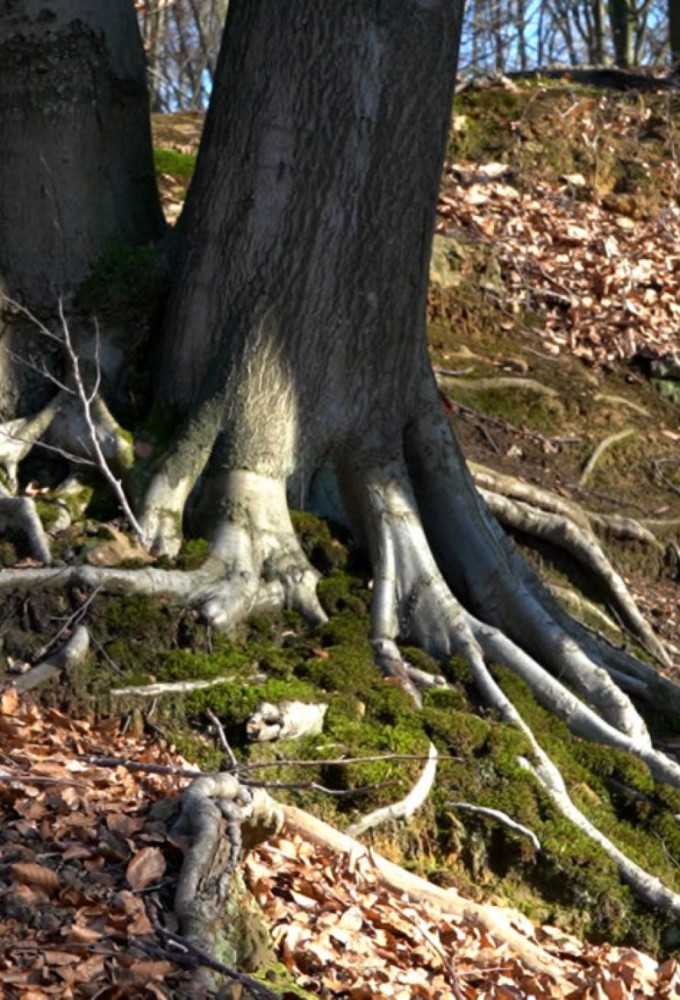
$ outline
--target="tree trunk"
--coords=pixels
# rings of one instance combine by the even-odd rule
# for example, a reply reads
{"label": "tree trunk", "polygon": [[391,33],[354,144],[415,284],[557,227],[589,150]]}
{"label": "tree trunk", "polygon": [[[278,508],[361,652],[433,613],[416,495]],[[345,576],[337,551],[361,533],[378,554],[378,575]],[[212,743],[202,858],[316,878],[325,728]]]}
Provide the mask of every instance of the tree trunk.
{"label": "tree trunk", "polygon": [[[164,225],[155,183],[143,53],[134,11],[127,0],[76,0],[67,4],[54,0],[31,0],[20,4],[3,0],[0,21],[0,131],[3,137],[3,153],[0,159],[0,288],[6,296],[36,314],[59,336],[58,301],[71,305],[74,294],[104,252],[121,244],[146,245],[160,237]],[[64,374],[63,356],[57,339],[38,329],[34,321],[5,307],[0,315],[0,416],[4,419],[36,415],[56,393],[49,376]],[[91,354],[92,324],[73,326],[81,354]],[[13,449],[3,436],[0,457],[10,483],[15,479]],[[33,424],[33,434],[43,434],[55,415],[51,408]],[[68,407],[59,414],[62,427],[80,424]],[[108,353],[103,347],[100,356],[106,361]],[[114,356],[122,357],[119,344]]]}
{"label": "tree trunk", "polygon": [[150,149],[150,130],[143,54],[134,12],[127,0],[77,0],[68,4],[54,0],[33,0],[20,4],[4,0],[0,26],[0,130],[4,139],[0,165],[0,271],[6,290],[33,308],[53,308],[58,298],[68,296],[82,281],[98,256],[114,242],[144,244],[159,237],[162,227]]}
{"label": "tree trunk", "polygon": [[680,62],[680,0],[668,0],[669,38],[669,43],[672,63],[677,73],[677,67]]}
{"label": "tree trunk", "polygon": [[190,490],[220,433],[218,461],[223,468],[244,469],[300,490],[327,457],[344,466],[368,463],[375,452],[399,448],[403,429],[414,411],[420,379],[431,380],[425,347],[424,320],[431,233],[452,98],[461,4],[348,4],[329,21],[312,3],[275,4],[265,13],[246,1],[231,5],[203,144],[185,210],[185,250],[169,309],[160,380],[163,401],[189,419],[192,467],[187,477],[186,426],[164,472],[177,502],[179,480]]}
{"label": "tree trunk", "polygon": [[633,33],[635,22],[635,11],[631,0],[609,0],[609,17],[613,41],[615,65],[620,68],[627,69],[633,65],[634,55]]}
{"label": "tree trunk", "polygon": [[331,23],[314,2],[270,5],[265,16],[252,0],[231,4],[205,134],[183,221],[185,239],[166,326],[160,381],[162,401],[181,418],[178,433],[152,478],[142,517],[146,533],[160,551],[175,552],[187,501],[198,482],[210,499],[199,508],[201,529],[211,531],[211,568],[224,582],[211,588],[203,610],[217,625],[226,626],[254,607],[281,601],[316,616],[315,581],[294,537],[285,499],[306,497],[323,469],[329,469],[348,516],[369,544],[375,573],[373,640],[379,662],[409,686],[394,640],[415,639],[438,657],[458,650],[474,660],[482,653],[459,601],[573,685],[614,726],[647,744],[646,728],[631,704],[602,669],[617,657],[597,649],[565,616],[512,548],[476,493],[439,402],[426,351],[425,309],[431,236],[452,95],[461,11],[459,3],[347,4]]}

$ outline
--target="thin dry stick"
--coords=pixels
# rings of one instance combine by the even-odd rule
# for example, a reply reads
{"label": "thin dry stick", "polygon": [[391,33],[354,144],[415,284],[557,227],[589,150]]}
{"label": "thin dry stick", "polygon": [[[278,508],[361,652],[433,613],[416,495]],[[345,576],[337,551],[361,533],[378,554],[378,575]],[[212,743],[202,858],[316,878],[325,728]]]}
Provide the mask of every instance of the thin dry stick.
{"label": "thin dry stick", "polygon": [[96,366],[95,384],[89,394],[86,390],[80,367],[80,360],[73,345],[61,298],[58,308],[64,339],[64,343],[71,366],[77,395],[82,407],[84,417],[90,437],[90,442],[94,450],[98,467],[112,488],[118,500],[120,507],[143,548],[147,551],[150,549],[150,543],[143,528],[132,511],[121,481],[113,473],[103,453],[98,437],[95,423],[92,416],[92,405],[97,395],[101,380],[101,371],[99,361],[100,345],[98,327],[95,323],[96,342],[95,347]]}
{"label": "thin dry stick", "polygon": [[[357,763],[385,761],[429,761],[429,754],[409,754],[387,753],[389,754],[353,757],[308,759],[292,759],[247,763],[236,763],[234,769],[247,772],[265,768],[289,766],[347,766]],[[194,778],[205,773],[197,769],[189,769],[171,765],[156,765],[143,763],[124,758],[114,757],[102,757],[86,755],[77,755],[77,759],[95,766],[112,768],[122,766],[129,769],[158,774],[169,774]],[[452,761],[463,764],[462,758],[451,755],[438,756],[439,761]],[[224,770],[230,771],[231,767]]]}
{"label": "thin dry stick", "polygon": [[98,468],[113,490],[123,513],[145,551],[149,551],[150,545],[143,528],[135,516],[125,493],[121,480],[116,477],[103,453],[98,437],[95,422],[92,415],[92,406],[97,396],[101,384],[100,343],[98,326],[95,322],[95,381],[92,389],[88,394],[82,374],[80,358],[75,350],[61,298],[58,303],[58,313],[62,328],[62,337],[57,336],[28,309],[8,296],[2,296],[7,304],[18,311],[33,323],[43,336],[59,343],[66,351],[75,385],[75,390],[69,387],[50,372],[45,365],[36,365],[27,359],[17,358],[23,363],[37,372],[54,384],[60,391],[76,396],[81,404],[83,416],[87,427],[89,440],[95,455],[95,461],[67,454],[60,449],[44,445],[67,458],[85,464],[94,464]]}
{"label": "thin dry stick", "polygon": [[216,730],[220,744],[226,755],[233,770],[239,767],[239,763],[229,743],[223,726],[220,720],[210,708],[206,708],[206,714],[211,721]]}

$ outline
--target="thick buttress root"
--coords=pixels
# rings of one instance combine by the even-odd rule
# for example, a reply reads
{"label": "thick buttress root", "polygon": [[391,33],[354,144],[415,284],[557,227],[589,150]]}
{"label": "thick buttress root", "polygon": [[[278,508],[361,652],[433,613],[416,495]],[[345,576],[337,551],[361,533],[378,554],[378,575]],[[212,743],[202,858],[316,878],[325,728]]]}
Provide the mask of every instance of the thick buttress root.
{"label": "thick buttress root", "polygon": [[[492,676],[486,661],[503,663],[521,676],[544,706],[565,720],[574,733],[625,750],[645,762],[656,779],[680,788],[680,765],[653,748],[646,725],[626,694],[619,689],[603,667],[589,659],[571,637],[562,633],[558,622],[549,621],[546,611],[520,580],[518,588],[522,601],[514,610],[519,615],[524,604],[528,608],[525,626],[533,630],[544,625],[549,635],[557,637],[562,658],[571,661],[564,673],[573,687],[573,676],[578,672],[581,699],[499,629],[478,620],[461,605],[445,581],[432,554],[420,516],[405,463],[393,461],[362,476],[364,526],[371,545],[374,567],[373,641],[379,664],[392,675],[400,677],[398,638],[409,639],[441,659],[456,652],[469,662],[479,694],[508,722],[519,727],[529,741],[534,763],[525,763],[560,811],[606,851],[635,892],[649,904],[680,914],[680,897],[629,859],[584,816],[570,798],[560,772]],[[493,575],[489,581],[488,604],[494,606]]]}
{"label": "thick buttress root", "polygon": [[141,594],[165,598],[182,605],[197,608],[208,623],[224,631],[235,627],[251,613],[289,608],[296,610],[314,624],[327,619],[316,596],[317,573],[307,560],[291,523],[283,484],[250,472],[240,471],[229,474],[223,509],[213,533],[209,557],[199,569],[190,572],[149,566],[135,569],[80,566],[52,569],[4,571],[0,582],[3,589],[43,586],[63,587],[71,583],[90,590],[98,588],[108,593],[127,595]]}

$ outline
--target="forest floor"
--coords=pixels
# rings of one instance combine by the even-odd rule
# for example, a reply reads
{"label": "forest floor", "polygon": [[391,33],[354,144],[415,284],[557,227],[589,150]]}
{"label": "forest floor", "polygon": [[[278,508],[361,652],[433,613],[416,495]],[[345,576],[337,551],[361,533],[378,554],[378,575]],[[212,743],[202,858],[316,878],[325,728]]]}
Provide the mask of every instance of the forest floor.
{"label": "forest floor", "polygon": [[[607,539],[607,551],[680,669],[678,586],[680,521],[680,208],[678,201],[680,97],[667,93],[621,93],[573,85],[568,80],[467,88],[458,101],[441,195],[430,292],[430,344],[439,388],[469,462],[547,489],[596,513],[629,516],[655,528],[660,546]],[[533,971],[475,921],[429,902],[412,903],[378,883],[368,855],[348,858],[285,836],[251,855],[246,875],[274,936],[280,965],[270,984],[285,997],[300,995],[344,998],[659,997],[678,995],[677,926],[653,927],[639,908],[627,915],[606,889],[587,897],[574,869],[546,864],[540,879],[530,874],[535,861],[520,838],[502,844],[479,824],[468,833],[453,819],[446,838],[435,843],[431,817],[409,833],[377,835],[371,846],[476,899],[513,908],[512,926],[551,956],[553,975]],[[168,904],[182,853],[165,829],[164,800],[176,797],[183,779],[92,764],[93,756],[186,767],[204,736],[167,739],[170,715],[160,709],[103,712],[92,680],[86,691],[65,696],[63,687],[18,700],[8,687],[1,702],[0,812],[3,816],[0,897],[0,983],[7,997],[183,997],[187,959],[159,940],[151,922],[154,903]],[[142,645],[168,633],[167,622],[152,627],[128,604],[115,620],[112,607],[93,614],[94,635],[126,683],[128,664],[116,627],[133,647],[137,682],[177,678],[183,650],[202,656],[207,677],[217,653],[186,616],[172,626],[173,666],[140,664]],[[330,625],[320,637],[301,633],[263,653],[267,627],[258,621],[228,662],[270,668],[277,684],[292,671],[299,687],[334,663],[341,625]],[[201,115],[158,116],[153,122],[159,180],[168,219],[177,219],[203,127]],[[553,584],[578,587],[599,607],[603,596],[573,561],[526,537],[516,538]],[[3,654],[11,668],[21,643],[54,615],[54,607],[14,603],[3,628]],[[377,713],[392,726],[392,742],[372,743],[374,750],[422,751],[413,721],[382,700]],[[481,742],[506,739],[486,721],[484,734],[459,719],[461,730],[448,745],[481,760]],[[338,692],[329,733],[348,732],[342,686],[335,679],[325,687]],[[350,582],[337,607],[364,615],[363,591]],[[318,796],[302,792],[296,801],[334,821],[334,813]],[[238,689],[243,704],[230,708],[244,719],[253,705],[250,679]],[[428,733],[447,737],[436,706],[429,709]],[[568,906],[554,885],[561,879],[578,885]],[[600,786],[581,777],[584,800],[600,795]],[[551,831],[537,810],[534,825],[547,843]],[[367,688],[362,698],[370,714],[378,696]],[[285,621],[276,626],[286,636],[298,626]]]}

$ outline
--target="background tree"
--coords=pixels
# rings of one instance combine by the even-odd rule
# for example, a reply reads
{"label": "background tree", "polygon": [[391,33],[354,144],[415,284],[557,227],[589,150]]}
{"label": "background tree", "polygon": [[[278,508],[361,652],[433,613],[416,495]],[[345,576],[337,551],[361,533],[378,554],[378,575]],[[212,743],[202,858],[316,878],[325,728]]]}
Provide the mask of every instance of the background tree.
{"label": "background tree", "polygon": [[210,96],[228,0],[161,0],[151,3],[139,0],[136,4],[148,67],[151,107],[153,111],[201,110],[206,107]]}
{"label": "background tree", "polygon": [[659,0],[643,0],[638,4],[624,0],[613,0],[605,4],[604,0],[539,0],[516,7],[514,3],[499,0],[495,4],[473,3],[468,5],[464,26],[461,53],[461,71],[473,73],[494,71],[508,72],[560,65],[579,66],[584,65],[597,66],[612,64],[622,68],[644,65],[660,66],[669,59],[669,13],[672,21],[671,9]]}

